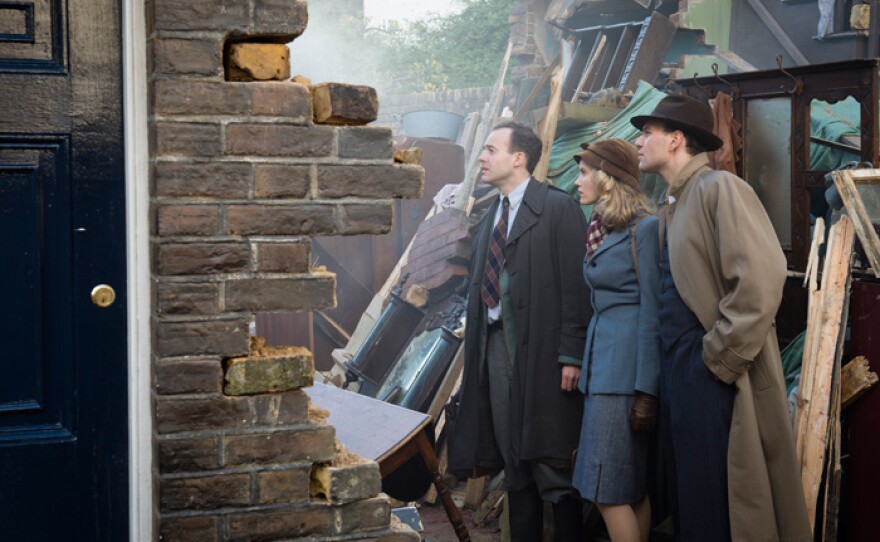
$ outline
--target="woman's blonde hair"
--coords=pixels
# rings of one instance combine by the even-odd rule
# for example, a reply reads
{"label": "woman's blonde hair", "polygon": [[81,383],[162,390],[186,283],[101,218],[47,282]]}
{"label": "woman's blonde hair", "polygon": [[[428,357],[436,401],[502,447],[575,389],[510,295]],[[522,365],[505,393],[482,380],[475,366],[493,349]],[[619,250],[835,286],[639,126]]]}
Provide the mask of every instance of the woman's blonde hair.
{"label": "woman's blonde hair", "polygon": [[594,181],[599,198],[595,204],[595,209],[607,227],[614,230],[625,228],[634,217],[647,215],[653,213],[653,207],[642,192],[627,184],[619,181],[603,171],[593,169]]}

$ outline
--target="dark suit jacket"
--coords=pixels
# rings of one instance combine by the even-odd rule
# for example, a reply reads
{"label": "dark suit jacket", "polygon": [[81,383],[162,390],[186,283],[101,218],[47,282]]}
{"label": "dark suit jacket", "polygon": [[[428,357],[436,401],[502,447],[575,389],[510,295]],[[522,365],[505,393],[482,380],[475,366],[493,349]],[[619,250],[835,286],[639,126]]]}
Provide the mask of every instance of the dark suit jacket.
{"label": "dark suit jacket", "polygon": [[[562,362],[578,363],[583,354],[586,328],[590,318],[588,291],[582,276],[586,220],[578,205],[568,193],[533,179],[528,185],[509,234],[505,254],[506,291],[503,315],[506,334],[515,347],[511,416],[515,455],[521,460],[546,458],[568,461],[578,442],[582,410],[582,398],[579,393],[560,391]],[[480,297],[489,238],[498,201],[483,216],[475,238],[469,289],[463,379],[455,431],[450,439],[449,463],[452,470],[499,466],[499,455],[479,444],[479,438],[493,433],[488,410],[484,375],[486,311]]]}

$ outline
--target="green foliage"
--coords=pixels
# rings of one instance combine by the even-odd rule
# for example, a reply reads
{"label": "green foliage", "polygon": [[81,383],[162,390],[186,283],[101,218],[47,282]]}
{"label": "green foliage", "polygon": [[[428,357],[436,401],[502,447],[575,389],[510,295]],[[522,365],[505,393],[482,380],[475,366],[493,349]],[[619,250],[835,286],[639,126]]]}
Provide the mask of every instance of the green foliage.
{"label": "green foliage", "polygon": [[505,51],[509,35],[508,17],[514,0],[465,0],[463,10],[459,13],[447,16],[435,16],[423,21],[416,21],[400,30],[405,36],[396,52],[397,59],[390,67],[395,69],[400,91],[441,90],[448,88],[463,88],[493,85]]}

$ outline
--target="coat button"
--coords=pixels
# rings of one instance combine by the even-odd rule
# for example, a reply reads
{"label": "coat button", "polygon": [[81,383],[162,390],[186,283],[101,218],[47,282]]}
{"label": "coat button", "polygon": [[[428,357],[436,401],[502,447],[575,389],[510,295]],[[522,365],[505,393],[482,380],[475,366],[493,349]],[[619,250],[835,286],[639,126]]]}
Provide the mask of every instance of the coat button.
{"label": "coat button", "polygon": [[596,267],[596,263],[595,261],[591,261],[590,264],[590,266],[595,268]]}

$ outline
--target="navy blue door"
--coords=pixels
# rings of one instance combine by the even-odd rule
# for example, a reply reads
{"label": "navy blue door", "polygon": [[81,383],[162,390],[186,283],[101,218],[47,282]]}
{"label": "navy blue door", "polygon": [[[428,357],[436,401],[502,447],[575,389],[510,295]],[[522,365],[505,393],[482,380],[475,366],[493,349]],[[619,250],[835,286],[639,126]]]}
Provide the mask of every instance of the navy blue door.
{"label": "navy blue door", "polygon": [[[0,539],[23,541],[123,541],[128,539],[128,456],[124,168],[122,115],[120,7],[115,0],[0,0]],[[93,302],[91,292],[100,283],[115,289],[116,300],[104,309]]]}

